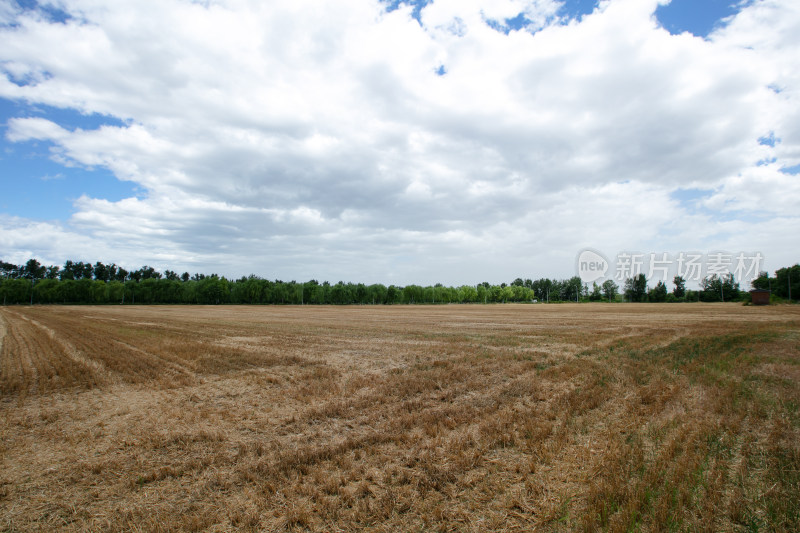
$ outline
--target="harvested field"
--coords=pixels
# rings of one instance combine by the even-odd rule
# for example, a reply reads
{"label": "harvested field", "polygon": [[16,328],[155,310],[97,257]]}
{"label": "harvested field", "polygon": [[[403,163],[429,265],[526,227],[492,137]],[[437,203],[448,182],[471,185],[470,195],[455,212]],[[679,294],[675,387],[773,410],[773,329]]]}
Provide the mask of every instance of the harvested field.
{"label": "harvested field", "polygon": [[632,530],[799,531],[800,520],[800,308],[786,306],[757,308],[731,304],[584,304],[544,305],[329,307],[0,307],[0,530],[195,531],[260,530],[369,531],[628,531]]}

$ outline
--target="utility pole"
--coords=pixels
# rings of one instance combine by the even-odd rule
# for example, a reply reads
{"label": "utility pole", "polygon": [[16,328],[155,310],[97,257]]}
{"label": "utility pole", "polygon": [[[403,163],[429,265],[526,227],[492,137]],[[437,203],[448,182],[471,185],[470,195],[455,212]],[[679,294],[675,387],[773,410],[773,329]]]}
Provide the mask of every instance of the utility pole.
{"label": "utility pole", "polygon": [[30,304],[32,307],[33,303],[33,291],[35,283],[35,278],[32,278],[31,282],[31,293]]}

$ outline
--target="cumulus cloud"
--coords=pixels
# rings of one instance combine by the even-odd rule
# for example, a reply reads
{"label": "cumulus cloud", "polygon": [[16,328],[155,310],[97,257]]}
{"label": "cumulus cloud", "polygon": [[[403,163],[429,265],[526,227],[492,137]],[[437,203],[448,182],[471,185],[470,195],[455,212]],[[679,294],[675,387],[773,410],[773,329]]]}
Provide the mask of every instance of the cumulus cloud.
{"label": "cumulus cloud", "polygon": [[[433,0],[415,15],[409,5],[391,11],[377,0],[348,0],[331,4],[300,0],[291,2],[146,0],[122,5],[91,0],[49,3],[66,15],[63,22],[40,10],[0,9],[2,39],[0,97],[115,117],[117,123],[84,130],[39,117],[15,117],[8,122],[8,141],[49,141],[54,158],[68,165],[109,168],[118,179],[137,183],[143,194],[116,202],[84,195],[75,204],[75,216],[50,230],[75,249],[58,248],[30,238],[41,222],[3,219],[3,249],[60,260],[79,255],[143,263],[240,275],[255,271],[269,276],[407,282],[503,280],[523,274],[569,276],[578,247],[649,250],[755,248],[768,241],[742,227],[742,210],[765,217],[757,226],[765,232],[799,222],[791,207],[800,196],[796,176],[780,171],[800,163],[798,76],[793,54],[798,48],[800,13],[792,0],[762,0],[747,7],[709,38],[668,34],[654,19],[657,0],[609,0],[580,20],[563,20],[556,0]],[[672,192],[690,187],[712,190],[699,211],[674,199]],[[795,261],[777,248],[763,251],[781,261]],[[528,22],[518,30],[505,22],[520,15]],[[770,135],[780,140],[769,145],[758,140]]]}

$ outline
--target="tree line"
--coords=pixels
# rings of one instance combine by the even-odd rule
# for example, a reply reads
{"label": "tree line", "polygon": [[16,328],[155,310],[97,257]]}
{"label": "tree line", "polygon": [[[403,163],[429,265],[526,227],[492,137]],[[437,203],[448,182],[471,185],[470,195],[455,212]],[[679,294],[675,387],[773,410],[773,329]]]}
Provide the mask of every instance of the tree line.
{"label": "tree line", "polygon": [[[29,303],[54,304],[336,304],[409,304],[609,301],[654,302],[685,301],[731,301],[739,299],[743,294],[733,276],[712,276],[703,280],[700,291],[686,290],[684,278],[674,277],[674,290],[670,293],[662,280],[650,289],[643,273],[627,280],[621,289],[612,279],[589,287],[577,276],[563,280],[543,278],[535,280],[518,278],[508,284],[495,285],[488,283],[450,287],[437,284],[431,286],[409,285],[404,286],[339,282],[334,284],[312,280],[304,282],[271,280],[252,275],[233,280],[217,275],[178,273],[171,270],[160,272],[149,265],[130,271],[114,264],[76,262],[69,260],[62,266],[46,266],[31,258],[23,266],[0,261],[0,297],[4,305]],[[778,286],[786,279],[796,279],[800,284],[800,265],[791,268],[778,270],[774,279],[762,274],[767,283]],[[795,299],[800,292],[798,286],[794,291]],[[761,287],[761,277],[753,285]]]}
{"label": "tree line", "polygon": [[38,303],[97,304],[119,303],[130,304],[393,304],[488,303],[543,301],[580,301],[585,289],[577,276],[568,280],[542,279],[536,281],[518,278],[509,284],[494,285],[486,282],[473,286],[446,287],[441,284],[422,286],[413,284],[404,286],[339,282],[334,284],[312,280],[306,282],[270,280],[253,275],[234,280],[215,274],[180,274],[171,270],[160,272],[151,266],[129,271],[114,264],[76,262],[69,260],[63,265],[42,266],[36,259],[31,259],[22,266],[0,261],[0,296],[4,304]]}
{"label": "tree line", "polygon": [[771,291],[772,295],[788,300],[800,300],[800,264],[795,264],[794,266],[786,267],[776,270],[774,276],[769,276],[767,272],[762,272],[759,277],[752,282],[753,287],[759,289],[766,289]]}
{"label": "tree line", "polygon": [[674,276],[673,281],[673,290],[669,291],[664,281],[658,281],[654,287],[650,288],[644,274],[640,274],[626,280],[624,285],[623,296],[624,300],[630,302],[651,302],[655,303],[668,302],[720,302],[741,301],[749,296],[749,292],[740,290],[740,284],[734,278],[733,274],[715,275],[708,276],[700,281],[700,290],[691,290],[686,288],[686,280],[680,276]]}

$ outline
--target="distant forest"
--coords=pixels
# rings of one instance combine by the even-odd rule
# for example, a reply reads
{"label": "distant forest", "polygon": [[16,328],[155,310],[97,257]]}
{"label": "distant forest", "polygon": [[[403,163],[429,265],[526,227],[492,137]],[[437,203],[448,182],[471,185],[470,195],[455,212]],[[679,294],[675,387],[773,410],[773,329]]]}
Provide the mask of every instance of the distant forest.
{"label": "distant forest", "polygon": [[[0,299],[3,305],[16,304],[336,304],[424,304],[469,303],[615,301],[649,302],[722,301],[746,300],[749,296],[731,276],[713,276],[703,279],[699,291],[685,289],[685,280],[676,276],[673,280],[674,288],[670,293],[662,280],[650,289],[643,274],[627,280],[622,288],[611,280],[588,287],[578,276],[562,280],[542,278],[535,280],[518,278],[507,284],[493,285],[487,282],[456,287],[408,285],[404,286],[339,282],[335,284],[313,280],[304,282],[269,280],[253,275],[234,280],[216,275],[179,273],[169,270],[160,272],[148,265],[132,272],[113,264],[66,261],[63,266],[43,266],[35,259],[31,259],[22,266],[0,261]],[[778,270],[773,278],[764,273],[752,283],[755,288],[769,288],[777,298],[800,299],[800,265]]]}

